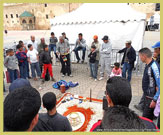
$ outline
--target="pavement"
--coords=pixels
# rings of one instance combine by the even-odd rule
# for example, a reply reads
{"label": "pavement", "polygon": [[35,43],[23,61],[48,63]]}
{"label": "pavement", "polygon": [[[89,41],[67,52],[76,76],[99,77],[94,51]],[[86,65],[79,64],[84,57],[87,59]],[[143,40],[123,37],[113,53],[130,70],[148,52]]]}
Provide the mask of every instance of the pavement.
{"label": "pavement", "polygon": [[[54,78],[58,81],[62,79],[67,81],[78,82],[79,84],[76,88],[71,88],[65,92],[70,92],[70,93],[85,97],[89,97],[90,95],[90,90],[92,90],[92,97],[94,98],[101,99],[103,98],[106,85],[106,78],[103,80],[95,82],[94,80],[89,78],[89,68],[87,64],[74,64],[74,63],[71,65],[72,69],[72,73],[73,77],[62,77],[60,73],[61,65],[59,62],[55,63],[54,62],[53,68]],[[30,40],[30,35],[35,35],[38,42],[41,37],[45,37],[45,38],[48,44],[48,42],[50,33],[50,29],[46,31],[10,31],[9,30],[8,35],[4,35],[4,47],[8,47],[13,45],[15,41],[16,42],[17,42],[22,39],[25,43]],[[133,72],[132,81],[131,80],[132,92],[132,100],[130,106],[131,109],[135,111],[138,115],[142,115],[140,111],[136,110],[133,106],[136,104],[138,104],[142,95],[142,81],[141,83],[142,78],[142,74],[136,74],[136,72]],[[43,84],[41,84],[41,80],[35,81],[31,79],[28,81],[30,81],[33,87],[35,87],[40,93],[42,97],[46,92],[54,92],[57,96],[58,100],[63,94],[58,90],[53,88],[52,86],[54,82],[50,81],[48,81]],[[149,48],[155,43],[160,40],[160,32],[145,32],[145,34],[143,44],[144,47],[149,47]],[[8,90],[9,84],[6,83],[6,80],[5,82],[5,86],[7,90],[7,92],[4,92],[4,99],[8,93]],[[5,72],[5,67],[4,70]]]}

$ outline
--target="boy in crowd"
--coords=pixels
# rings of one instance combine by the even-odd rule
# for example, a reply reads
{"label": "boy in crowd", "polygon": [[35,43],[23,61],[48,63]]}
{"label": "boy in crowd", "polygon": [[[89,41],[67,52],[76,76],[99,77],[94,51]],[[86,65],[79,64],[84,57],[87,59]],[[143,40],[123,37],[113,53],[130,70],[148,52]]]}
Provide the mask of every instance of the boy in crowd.
{"label": "boy in crowd", "polygon": [[29,49],[27,53],[28,61],[29,62],[31,66],[32,76],[35,81],[37,80],[35,72],[36,69],[37,75],[38,76],[41,78],[41,73],[39,64],[38,60],[39,58],[37,50],[36,51],[30,43],[28,46]]}
{"label": "boy in crowd", "polygon": [[53,52],[54,50],[54,53],[56,57],[57,60],[58,58],[58,56],[56,52],[56,47],[57,49],[56,45],[58,41],[58,40],[55,36],[54,32],[51,32],[50,42],[49,49],[50,54],[52,50]]}
{"label": "boy in crowd", "polygon": [[87,56],[91,59],[89,59],[90,67],[91,77],[95,79],[96,82],[97,80],[97,76],[96,72],[97,74],[96,67],[96,57],[97,55],[96,50],[96,46],[94,45],[91,46],[91,51],[89,55]]}
{"label": "boy in crowd", "polygon": [[27,56],[25,52],[23,50],[23,46],[18,44],[17,47],[16,57],[17,57],[19,63],[18,64],[20,72],[20,77],[26,79],[28,75],[27,74]]}
{"label": "boy in crowd", "polygon": [[42,79],[43,84],[45,81],[45,77],[47,70],[47,68],[50,74],[51,78],[52,81],[56,81],[55,80],[53,77],[52,64],[52,57],[51,57],[48,49],[48,45],[46,45],[44,46],[44,50],[41,54],[40,59],[40,65],[43,65],[43,70],[42,77],[43,81]]}
{"label": "boy in crowd", "polygon": [[118,76],[122,76],[122,71],[120,67],[120,64],[116,62],[115,64],[114,62],[114,67],[111,73],[110,77]]}
{"label": "boy in crowd", "polygon": [[39,115],[38,114],[41,104],[41,98],[39,92],[34,88],[30,86],[24,86],[26,87],[22,87],[15,89],[7,95],[4,101],[4,131],[32,131],[36,124],[37,124]]}
{"label": "boy in crowd", "polygon": [[10,81],[11,83],[18,78],[17,74],[18,70],[17,72],[18,65],[18,61],[15,55],[14,56],[14,52],[13,49],[9,49],[8,53],[10,54],[4,59],[4,64],[7,69],[7,70],[9,73]]}
{"label": "boy in crowd", "polygon": [[47,111],[47,113],[45,113],[39,114],[39,120],[37,125],[35,126],[34,131],[46,131],[45,127],[48,127],[49,131],[72,131],[72,128],[69,121],[68,121],[67,117],[65,117],[61,115],[58,112],[57,114],[56,105],[56,96],[55,94],[51,92],[47,92],[47,93],[43,95],[42,99],[43,103],[43,105],[46,109]]}

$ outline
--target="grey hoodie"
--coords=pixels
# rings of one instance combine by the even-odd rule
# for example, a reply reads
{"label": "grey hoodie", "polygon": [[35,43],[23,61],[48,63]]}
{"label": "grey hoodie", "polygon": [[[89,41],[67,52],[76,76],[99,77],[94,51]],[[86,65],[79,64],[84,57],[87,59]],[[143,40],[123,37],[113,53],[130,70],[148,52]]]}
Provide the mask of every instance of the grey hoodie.
{"label": "grey hoodie", "polygon": [[15,55],[11,56],[7,56],[4,61],[4,66],[9,69],[14,70],[18,68],[18,61]]}
{"label": "grey hoodie", "polygon": [[101,47],[100,48],[100,54],[101,58],[111,57],[112,46],[110,42],[106,43],[102,43]]}

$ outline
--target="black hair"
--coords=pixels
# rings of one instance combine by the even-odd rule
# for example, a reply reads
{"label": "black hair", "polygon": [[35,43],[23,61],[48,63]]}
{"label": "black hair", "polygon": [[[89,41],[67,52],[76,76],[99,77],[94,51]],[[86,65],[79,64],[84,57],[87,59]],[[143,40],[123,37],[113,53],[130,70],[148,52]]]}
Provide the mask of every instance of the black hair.
{"label": "black hair", "polygon": [[6,52],[6,54],[9,53],[10,49],[7,49]]}
{"label": "black hair", "polygon": [[66,35],[65,31],[64,33],[63,31],[62,35]]}
{"label": "black hair", "polygon": [[43,48],[45,51],[45,48],[48,48],[48,45],[44,45]]}
{"label": "black hair", "polygon": [[27,131],[29,128],[32,121],[36,115],[37,115],[41,105],[41,98],[39,92],[34,88],[30,86],[28,86],[24,87],[18,88],[8,94],[4,101],[4,126],[7,131]]}
{"label": "black hair", "polygon": [[51,32],[51,35],[54,35],[54,32]]}
{"label": "black hair", "polygon": [[20,39],[19,44],[22,44],[24,42],[22,41]]}
{"label": "black hair", "polygon": [[9,49],[5,52],[8,53],[15,51],[12,49]]}
{"label": "black hair", "polygon": [[120,63],[116,62],[115,61],[114,66],[115,66],[119,68],[120,67]]}
{"label": "black hair", "polygon": [[91,48],[96,49],[96,46],[94,45],[92,45]]}
{"label": "black hair", "polygon": [[127,107],[123,106],[112,106],[114,107],[109,107],[105,112],[103,117],[101,127],[105,130],[119,131],[123,130],[121,131],[127,131],[129,129],[135,129],[135,131],[142,131],[139,129],[145,129],[145,126],[143,122],[136,113],[133,113],[135,112],[131,110]]}
{"label": "black hair", "polygon": [[32,45],[33,44],[28,44],[28,48],[30,48]]}
{"label": "black hair", "polygon": [[106,93],[111,99],[114,105],[120,105],[128,107],[131,101],[132,96],[131,87],[131,86],[127,79],[123,78],[124,77],[114,76],[116,77],[109,78],[109,80],[107,82],[106,89]]}
{"label": "black hair", "polygon": [[43,105],[47,110],[48,111],[52,110],[56,105],[56,95],[52,92],[47,92],[47,93],[43,95],[42,99],[43,103]]}
{"label": "black hair", "polygon": [[140,54],[144,54],[149,58],[153,57],[152,56],[152,53],[150,49],[145,47],[145,48],[140,49],[139,52]]}
{"label": "black hair", "polygon": [[83,36],[83,34],[81,33],[77,34],[80,36]]}
{"label": "black hair", "polygon": [[22,48],[23,46],[20,44],[19,44],[15,47],[18,49]]}

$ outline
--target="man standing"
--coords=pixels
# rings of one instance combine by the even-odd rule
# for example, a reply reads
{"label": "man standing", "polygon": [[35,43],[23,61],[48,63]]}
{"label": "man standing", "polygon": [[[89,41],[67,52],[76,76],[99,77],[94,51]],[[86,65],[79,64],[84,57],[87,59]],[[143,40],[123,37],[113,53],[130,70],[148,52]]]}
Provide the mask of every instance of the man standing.
{"label": "man standing", "polygon": [[102,39],[104,43],[101,45],[100,50],[100,55],[101,69],[101,73],[100,71],[101,77],[100,76],[99,80],[102,80],[104,76],[104,70],[108,71],[107,72],[107,77],[108,79],[111,73],[111,66],[110,68],[111,64],[111,56],[112,46],[110,42],[109,43],[109,38],[108,36],[104,36]]}
{"label": "man standing", "polygon": [[96,48],[96,59],[95,66],[96,70],[95,68],[96,73],[96,77],[98,73],[98,69],[100,57],[99,53],[100,45],[100,44],[98,40],[98,36],[96,35],[94,35],[93,40],[94,40],[91,45],[92,46],[93,44]]}
{"label": "man standing", "polygon": [[35,39],[35,36],[31,36],[31,40],[27,43],[30,44],[34,47],[35,51],[36,49],[37,51],[38,43]]}
{"label": "man standing", "polygon": [[123,58],[121,64],[123,65],[122,76],[122,77],[126,78],[126,73],[128,70],[128,76],[127,78],[130,83],[132,75],[132,70],[134,67],[134,63],[136,59],[136,54],[135,50],[131,45],[132,42],[131,41],[127,41],[126,43],[126,47],[119,51],[118,53],[124,53]]}
{"label": "man standing", "polygon": [[70,62],[70,46],[68,42],[67,43],[67,39],[66,41],[63,36],[60,36],[59,39],[59,43],[57,45],[57,54],[60,55],[60,59],[62,66],[61,70],[62,76],[63,78],[66,74],[66,72],[68,76],[72,77],[71,73]]}
{"label": "man standing", "polygon": [[86,45],[86,41],[87,40],[83,39],[83,37],[82,33],[79,33],[78,36],[79,38],[76,40],[75,47],[74,51],[77,59],[77,63],[81,62],[80,61],[80,58],[78,52],[80,50],[84,51],[83,52],[82,58],[82,62],[83,64],[85,59]]}
{"label": "man standing", "polygon": [[158,42],[154,45],[151,47],[154,48],[154,52],[155,52],[157,56],[156,60],[159,65],[160,65],[160,41]]}
{"label": "man standing", "polygon": [[153,108],[155,107],[157,99],[158,99],[160,92],[160,73],[158,64],[152,58],[152,52],[147,48],[141,48],[143,49],[139,50],[139,54],[140,58],[143,63],[146,63],[146,68],[145,66],[142,82],[142,87],[144,94],[144,101],[145,103],[143,113],[143,117],[149,118],[149,119],[153,120],[154,115],[153,113],[154,109]]}

